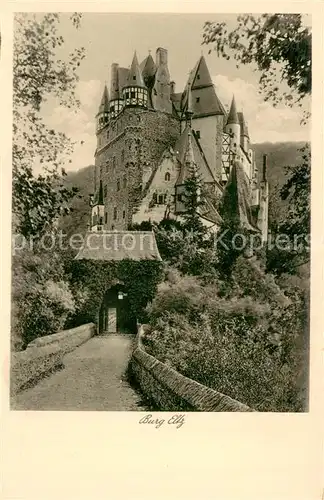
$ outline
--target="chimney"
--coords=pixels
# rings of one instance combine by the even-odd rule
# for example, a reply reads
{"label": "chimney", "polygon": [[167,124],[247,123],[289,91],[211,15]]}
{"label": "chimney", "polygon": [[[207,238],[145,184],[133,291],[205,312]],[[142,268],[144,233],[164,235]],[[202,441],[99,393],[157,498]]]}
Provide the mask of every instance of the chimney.
{"label": "chimney", "polygon": [[262,178],[262,182],[266,182],[267,180],[267,154],[264,154],[263,157],[263,161]]}
{"label": "chimney", "polygon": [[156,65],[158,66],[163,65],[167,65],[168,63],[168,54],[167,49],[166,49],[159,47],[156,51]]}
{"label": "chimney", "polygon": [[111,67],[111,88],[110,95],[112,100],[115,99],[117,99],[119,97],[118,90],[118,67],[119,67],[118,63],[113,63]]}
{"label": "chimney", "polygon": [[172,81],[170,83],[170,90],[171,94],[174,94],[175,92],[175,83],[176,82]]}

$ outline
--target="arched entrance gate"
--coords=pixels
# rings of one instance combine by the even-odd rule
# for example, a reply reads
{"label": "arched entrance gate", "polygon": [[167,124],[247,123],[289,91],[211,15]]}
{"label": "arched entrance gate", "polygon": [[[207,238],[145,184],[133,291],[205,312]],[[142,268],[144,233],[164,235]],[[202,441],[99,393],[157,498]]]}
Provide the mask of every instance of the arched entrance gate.
{"label": "arched entrance gate", "polygon": [[136,333],[136,318],[132,315],[126,288],[121,284],[117,284],[107,290],[104,296],[100,310],[99,317],[99,334],[114,333],[128,333],[132,334]]}

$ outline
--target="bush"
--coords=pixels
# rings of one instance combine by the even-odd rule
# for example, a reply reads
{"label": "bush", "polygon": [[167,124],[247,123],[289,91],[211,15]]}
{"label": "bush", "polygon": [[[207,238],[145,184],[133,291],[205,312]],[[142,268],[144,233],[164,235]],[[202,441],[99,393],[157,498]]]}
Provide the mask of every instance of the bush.
{"label": "bush", "polygon": [[12,344],[13,351],[24,347],[35,338],[51,334],[63,329],[68,316],[75,311],[75,302],[69,285],[66,279],[62,262],[60,256],[54,252],[41,252],[24,249],[13,257],[12,268]]}
{"label": "bush", "polygon": [[302,323],[303,314],[301,303],[295,301],[288,306],[277,305],[249,296],[226,298],[220,297],[215,284],[205,286],[201,280],[169,271],[169,280],[159,286],[158,293],[148,309],[150,324],[143,339],[148,352],[184,375],[233,398],[259,411],[302,411],[305,407],[305,347],[303,342]]}

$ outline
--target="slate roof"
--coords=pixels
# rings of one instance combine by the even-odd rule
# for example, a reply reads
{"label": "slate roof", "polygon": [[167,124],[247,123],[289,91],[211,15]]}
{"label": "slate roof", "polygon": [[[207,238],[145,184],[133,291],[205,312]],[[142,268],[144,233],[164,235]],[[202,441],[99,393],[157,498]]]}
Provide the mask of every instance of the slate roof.
{"label": "slate roof", "polygon": [[247,125],[244,116],[243,112],[239,112],[237,113],[239,121],[241,128],[241,135],[249,138],[248,126]]}
{"label": "slate roof", "polygon": [[94,196],[93,203],[93,205],[104,205],[103,188],[102,180],[100,180],[99,188],[96,192]]}
{"label": "slate roof", "polygon": [[109,110],[109,96],[108,92],[107,85],[105,85],[101,101],[99,108],[99,113],[106,112],[104,111],[108,112]]}
{"label": "slate roof", "polygon": [[202,55],[201,57],[193,69],[190,73],[185,90],[182,95],[181,106],[182,111],[186,109],[188,96],[188,90],[191,89],[192,97],[192,102],[193,118],[197,118],[205,116],[216,115],[225,115],[226,112],[216,93],[207,65],[204,57]]}
{"label": "slate roof", "polygon": [[155,75],[157,68],[152,56],[149,54],[142,62],[140,65],[140,69],[142,72],[142,74],[144,81],[151,78]]}
{"label": "slate roof", "polygon": [[249,180],[244,171],[242,163],[237,160],[234,163],[230,172],[229,178],[224,188],[223,203],[223,213],[227,220],[229,220],[239,224],[239,226],[252,232],[259,232],[253,225],[253,221],[251,211],[251,193]]}
{"label": "slate roof", "polygon": [[221,224],[222,220],[222,218],[213,204],[208,196],[208,194],[206,194],[204,198],[205,203],[203,207],[201,208],[200,213],[201,216],[206,219],[217,224]]}
{"label": "slate roof", "polygon": [[227,125],[232,124],[239,124],[239,120],[237,111],[236,106],[235,97],[233,96],[229,113],[227,119]]}
{"label": "slate roof", "polygon": [[191,129],[188,124],[177,141],[174,148],[176,155],[176,157],[180,164],[180,170],[176,185],[181,185],[190,173],[189,173],[185,163],[185,158],[189,148],[193,151],[189,154],[192,154],[193,160],[197,167],[197,172],[201,175],[203,182],[215,182],[215,180],[206,161],[201,152],[196,138]]}
{"label": "slate roof", "polygon": [[155,260],[160,261],[162,260],[157,247],[154,233],[151,231],[105,231],[101,232],[88,232],[85,236],[83,245],[75,258],[77,260],[116,261],[127,260],[141,261],[142,260]]}
{"label": "slate roof", "polygon": [[127,85],[130,86],[134,86],[145,87],[142,75],[138,61],[137,56],[135,51],[133,58],[131,66],[129,72],[127,80]]}

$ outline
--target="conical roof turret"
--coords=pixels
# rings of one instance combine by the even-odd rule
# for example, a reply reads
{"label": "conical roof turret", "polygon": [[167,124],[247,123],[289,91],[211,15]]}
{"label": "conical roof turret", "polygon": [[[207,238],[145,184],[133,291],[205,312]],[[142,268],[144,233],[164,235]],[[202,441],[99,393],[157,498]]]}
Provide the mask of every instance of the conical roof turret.
{"label": "conical roof turret", "polygon": [[236,107],[236,104],[234,94],[233,96],[229,114],[227,118],[227,125],[232,124],[240,124]]}
{"label": "conical roof turret", "polygon": [[145,87],[142,75],[138,61],[136,51],[135,51],[132,62],[127,81],[127,86],[132,86],[132,85],[136,86]]}
{"label": "conical roof turret", "polygon": [[151,54],[149,54],[143,61],[140,66],[140,67],[144,81],[145,83],[146,79],[148,81],[154,77],[157,69],[156,65]]}
{"label": "conical roof turret", "polygon": [[100,180],[98,196],[98,205],[104,205],[103,187],[103,185],[102,180]]}
{"label": "conical roof turret", "polygon": [[192,116],[193,114],[193,106],[192,95],[191,88],[189,87],[187,92],[187,96],[186,113],[187,115]]}
{"label": "conical roof turret", "polygon": [[110,111],[109,110],[109,96],[108,92],[107,85],[105,84],[103,93],[99,108],[99,113],[106,112]]}

